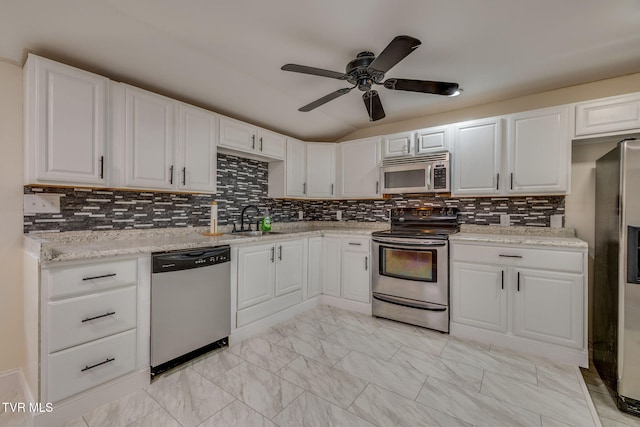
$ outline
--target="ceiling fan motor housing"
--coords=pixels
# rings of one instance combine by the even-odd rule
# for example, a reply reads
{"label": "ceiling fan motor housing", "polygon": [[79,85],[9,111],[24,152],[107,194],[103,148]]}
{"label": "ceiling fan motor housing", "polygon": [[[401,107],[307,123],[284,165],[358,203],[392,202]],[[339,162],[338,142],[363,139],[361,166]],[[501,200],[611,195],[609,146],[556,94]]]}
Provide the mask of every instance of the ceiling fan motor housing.
{"label": "ceiling fan motor housing", "polygon": [[384,77],[384,73],[374,71],[367,68],[376,58],[372,52],[366,51],[359,53],[355,58],[347,64],[345,71],[348,76],[346,80],[353,85],[357,85],[358,89],[365,92],[371,89],[372,84],[381,82]]}

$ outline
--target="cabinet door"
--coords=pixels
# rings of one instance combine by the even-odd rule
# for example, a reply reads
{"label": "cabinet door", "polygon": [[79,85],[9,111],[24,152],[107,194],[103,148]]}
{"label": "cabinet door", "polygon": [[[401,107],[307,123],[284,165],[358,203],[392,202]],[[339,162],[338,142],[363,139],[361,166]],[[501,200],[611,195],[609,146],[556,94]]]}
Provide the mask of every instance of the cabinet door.
{"label": "cabinet door", "polygon": [[207,111],[186,105],[180,104],[178,108],[179,116],[179,124],[178,139],[179,155],[178,164],[180,168],[178,172],[178,189],[192,191],[216,192],[217,155],[216,151],[217,131],[217,116]]}
{"label": "cabinet door", "polygon": [[413,132],[406,132],[383,136],[382,142],[383,148],[383,157],[387,158],[405,156],[414,154],[414,150],[412,144],[414,136]]}
{"label": "cabinet door", "polygon": [[260,245],[240,248],[238,251],[238,310],[266,301],[274,297],[275,287],[275,246],[271,244]]}
{"label": "cabinet door", "polygon": [[268,157],[275,159],[284,159],[286,147],[286,136],[262,129],[258,129],[257,131],[256,152]]}
{"label": "cabinet door", "polygon": [[341,297],[341,239],[337,237],[323,237],[322,248],[322,262],[323,276],[322,293],[336,297]]}
{"label": "cabinet door", "polygon": [[340,171],[339,178],[340,197],[350,198],[373,197],[380,197],[380,171],[379,166],[380,138],[369,138],[360,140],[340,143],[338,146]]}
{"label": "cabinet door", "polygon": [[640,129],[640,96],[637,94],[632,94],[601,100],[581,103],[576,106],[575,131],[576,136],[596,135],[604,133],[617,132],[635,129]]}
{"label": "cabinet door", "polygon": [[291,139],[287,139],[286,172],[286,195],[290,197],[304,197],[306,188],[306,144],[302,141]]}
{"label": "cabinet door", "polygon": [[506,304],[507,299],[506,280],[506,269],[497,266],[458,262],[452,262],[451,289],[451,321],[505,333],[507,329]]}
{"label": "cabinet door", "polygon": [[335,195],[335,170],[336,150],[337,144],[329,143],[308,143],[306,147],[307,155],[307,160],[306,164],[307,172],[307,189],[306,196],[310,198],[333,198]]}
{"label": "cabinet door", "polygon": [[27,90],[26,106],[28,126],[28,160],[27,183],[45,182],[74,183],[99,186],[104,185],[106,127],[106,94],[108,79],[103,77],[32,55],[30,55],[25,67],[25,83]]}
{"label": "cabinet door", "polygon": [[439,126],[437,127],[429,128],[416,131],[416,154],[425,154],[429,153],[449,150],[449,142],[451,135],[451,126]]}
{"label": "cabinet door", "polygon": [[220,131],[219,146],[234,149],[236,149],[247,152],[253,152],[256,147],[256,128],[248,124],[232,119],[224,117],[220,117]]}
{"label": "cabinet door", "polygon": [[281,242],[275,244],[277,257],[275,281],[275,296],[283,295],[302,288],[304,280],[304,239]]}
{"label": "cabinet door", "polygon": [[583,330],[584,284],[583,275],[554,272],[530,269],[516,269],[516,276],[514,318],[515,316],[514,333],[521,336],[582,349],[584,344]]}
{"label": "cabinet door", "polygon": [[500,181],[501,157],[501,135],[502,119],[491,119],[462,123],[454,126],[453,173],[453,195],[491,195],[500,193],[503,185]]}
{"label": "cabinet door", "polygon": [[342,295],[345,298],[366,303],[370,303],[370,256],[368,252],[356,251],[343,248],[342,255],[341,281],[343,285]]}
{"label": "cabinet door", "polygon": [[178,178],[178,173],[174,164],[174,101],[168,98],[132,87],[128,86],[125,89],[125,155],[126,171],[125,186],[139,188],[166,189],[172,189]]}
{"label": "cabinet door", "polygon": [[323,271],[322,264],[322,237],[314,237],[309,238],[308,263],[307,292],[307,297],[310,298],[319,295],[322,291],[322,275]]}
{"label": "cabinet door", "polygon": [[571,144],[568,133],[568,107],[532,111],[510,116],[508,120],[508,172],[506,189],[509,194],[535,194],[566,193],[568,189],[570,166],[570,152]]}

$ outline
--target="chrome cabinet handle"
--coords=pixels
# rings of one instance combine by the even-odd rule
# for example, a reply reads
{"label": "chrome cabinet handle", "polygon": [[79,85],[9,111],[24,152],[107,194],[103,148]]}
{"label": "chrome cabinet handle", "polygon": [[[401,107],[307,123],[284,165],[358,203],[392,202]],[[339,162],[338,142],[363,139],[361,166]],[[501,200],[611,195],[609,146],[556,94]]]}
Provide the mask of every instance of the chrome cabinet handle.
{"label": "chrome cabinet handle", "polygon": [[263,139],[261,136],[259,140],[260,142],[260,150],[262,153],[263,149]]}
{"label": "chrome cabinet handle", "polygon": [[173,177],[174,167],[172,164],[170,167],[170,178],[169,180],[170,184],[173,184]]}
{"label": "chrome cabinet handle", "polygon": [[96,276],[87,277],[82,279],[83,281],[87,281],[97,279],[112,277],[116,277],[116,273],[110,273],[112,274],[108,274]]}
{"label": "chrome cabinet handle", "polygon": [[512,255],[500,254],[497,256],[501,257],[514,258],[523,258],[522,256],[518,255]]}
{"label": "chrome cabinet handle", "polygon": [[81,321],[81,323],[83,323],[98,319],[106,317],[115,315],[117,313],[115,312],[109,312],[102,315],[86,318]]}
{"label": "chrome cabinet handle", "polygon": [[519,293],[520,289],[520,272],[518,272],[517,275],[517,290]]}
{"label": "chrome cabinet handle", "polygon": [[184,187],[186,184],[186,167],[183,167],[182,171],[183,175],[182,184]]}
{"label": "chrome cabinet handle", "polygon": [[497,173],[496,184],[496,190],[499,190],[499,183],[500,175],[501,174]]}
{"label": "chrome cabinet handle", "polygon": [[504,290],[504,270],[502,270],[501,273],[501,289]]}
{"label": "chrome cabinet handle", "polygon": [[99,163],[100,161],[100,179],[104,179],[104,156],[100,156]]}
{"label": "chrome cabinet handle", "polygon": [[278,259],[281,260],[282,260],[282,245],[279,245],[279,254]]}
{"label": "chrome cabinet handle", "polygon": [[360,243],[350,242],[347,244],[357,246],[361,246],[362,244]]}
{"label": "chrome cabinet handle", "polygon": [[379,192],[379,181],[376,181],[376,188],[375,193],[378,194]]}
{"label": "chrome cabinet handle", "polygon": [[85,372],[86,371],[97,367],[111,362],[115,361],[115,358],[108,358],[104,361],[90,366],[88,365],[84,367],[86,368],[81,369],[81,372]]}
{"label": "chrome cabinet handle", "polygon": [[254,149],[255,149],[255,135],[252,135],[252,144],[251,148]]}
{"label": "chrome cabinet handle", "polygon": [[331,195],[335,194],[334,193],[334,184],[331,184]]}
{"label": "chrome cabinet handle", "polygon": [[271,249],[271,255],[270,260],[273,264],[274,261],[275,253],[275,247],[272,246]]}
{"label": "chrome cabinet handle", "polygon": [[513,173],[510,173],[510,188],[512,191],[513,187]]}
{"label": "chrome cabinet handle", "polygon": [[303,194],[307,195],[306,194],[306,182],[304,182],[303,185]]}
{"label": "chrome cabinet handle", "polygon": [[365,271],[368,271],[368,258],[367,256],[364,258],[365,262]]}

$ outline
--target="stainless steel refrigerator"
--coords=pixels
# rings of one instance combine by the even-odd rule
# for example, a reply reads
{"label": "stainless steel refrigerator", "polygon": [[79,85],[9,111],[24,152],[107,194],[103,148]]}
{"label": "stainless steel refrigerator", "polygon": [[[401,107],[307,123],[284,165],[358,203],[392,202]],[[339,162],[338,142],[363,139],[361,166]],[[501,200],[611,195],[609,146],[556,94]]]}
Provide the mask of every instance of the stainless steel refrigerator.
{"label": "stainless steel refrigerator", "polygon": [[616,397],[616,403],[621,410],[640,416],[640,247],[640,140],[628,139],[620,141],[616,148],[596,161],[596,195],[593,324],[593,362],[603,380]]}

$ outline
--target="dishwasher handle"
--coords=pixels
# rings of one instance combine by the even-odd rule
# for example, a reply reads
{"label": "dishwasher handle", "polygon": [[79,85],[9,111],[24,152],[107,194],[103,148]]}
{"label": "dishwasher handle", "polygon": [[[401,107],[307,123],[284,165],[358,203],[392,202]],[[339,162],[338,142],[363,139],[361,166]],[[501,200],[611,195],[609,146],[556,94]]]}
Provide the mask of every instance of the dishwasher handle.
{"label": "dishwasher handle", "polygon": [[225,246],[201,248],[191,250],[157,253],[152,255],[153,269],[154,274],[204,267],[223,263],[230,262],[230,246]]}

